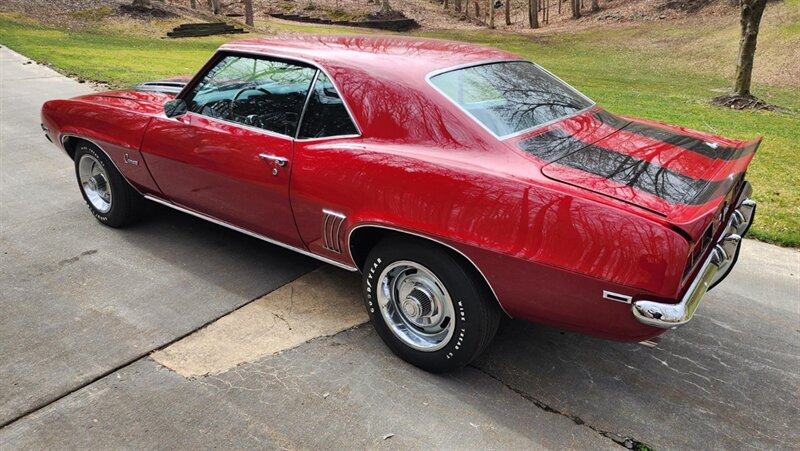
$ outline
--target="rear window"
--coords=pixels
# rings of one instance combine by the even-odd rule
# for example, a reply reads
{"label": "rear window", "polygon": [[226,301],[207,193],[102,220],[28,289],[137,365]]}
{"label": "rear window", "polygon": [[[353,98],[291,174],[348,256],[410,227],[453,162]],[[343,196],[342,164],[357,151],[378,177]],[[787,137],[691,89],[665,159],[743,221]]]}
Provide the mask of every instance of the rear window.
{"label": "rear window", "polygon": [[573,88],[533,63],[525,62],[502,62],[469,67],[447,72],[431,77],[431,83],[439,90],[494,134],[501,137],[523,131],[570,116],[593,105],[593,102]]}

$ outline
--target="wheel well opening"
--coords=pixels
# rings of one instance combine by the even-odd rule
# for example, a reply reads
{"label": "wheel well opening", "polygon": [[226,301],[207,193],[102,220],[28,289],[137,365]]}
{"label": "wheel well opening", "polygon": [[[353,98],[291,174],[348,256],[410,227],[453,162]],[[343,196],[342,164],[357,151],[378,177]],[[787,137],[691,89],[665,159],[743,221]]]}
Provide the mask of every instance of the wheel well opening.
{"label": "wheel well opening", "polygon": [[69,136],[64,138],[62,142],[64,149],[70,158],[74,160],[74,157],[77,144],[81,139],[76,137]]}
{"label": "wheel well opening", "polygon": [[358,228],[351,233],[349,244],[350,252],[354,262],[360,271],[362,269],[367,257],[372,248],[383,240],[394,238],[408,240],[413,240],[426,243],[427,245],[436,246],[444,249],[462,263],[467,270],[470,271],[475,279],[481,281],[489,293],[504,313],[508,317],[488,281],[473,262],[464,255],[454,249],[435,240],[425,237],[417,236],[409,233],[375,226],[365,226]]}

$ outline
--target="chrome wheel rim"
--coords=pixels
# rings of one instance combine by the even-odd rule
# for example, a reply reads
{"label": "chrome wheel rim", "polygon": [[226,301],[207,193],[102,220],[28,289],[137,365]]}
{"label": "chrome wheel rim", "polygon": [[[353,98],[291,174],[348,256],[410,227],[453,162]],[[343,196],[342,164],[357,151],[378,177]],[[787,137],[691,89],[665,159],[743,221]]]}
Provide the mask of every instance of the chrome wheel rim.
{"label": "chrome wheel rim", "polygon": [[106,213],[111,210],[112,198],[112,192],[107,172],[96,157],[89,154],[82,155],[78,163],[78,172],[79,182],[84,193],[92,206],[98,211],[102,213]]}
{"label": "chrome wheel rim", "polygon": [[430,352],[438,350],[448,344],[455,330],[455,316],[452,298],[444,285],[434,273],[420,264],[410,261],[397,261],[386,267],[379,276],[379,288],[376,294],[379,309],[385,322],[394,335],[407,345],[419,351]]}

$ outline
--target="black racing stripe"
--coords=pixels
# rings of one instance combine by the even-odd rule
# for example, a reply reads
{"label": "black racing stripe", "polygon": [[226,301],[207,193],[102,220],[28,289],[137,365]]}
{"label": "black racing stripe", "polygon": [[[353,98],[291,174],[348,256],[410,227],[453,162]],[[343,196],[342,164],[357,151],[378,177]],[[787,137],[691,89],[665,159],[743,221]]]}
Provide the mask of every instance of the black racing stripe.
{"label": "black racing stripe", "polygon": [[557,137],[557,141],[547,141],[546,133],[519,143],[522,149],[546,161],[590,173],[655,196],[673,204],[701,205],[726,193],[739,177],[733,177],[718,181],[693,178],[641,159],[626,155],[601,147],[587,144],[562,132],[558,133],[554,130],[552,135],[563,135]]}
{"label": "black racing stripe", "polygon": [[695,137],[678,133],[664,128],[642,123],[626,121],[601,109],[593,116],[605,124],[632,133],[676,146],[713,159],[728,160],[735,160],[756,151],[758,143],[740,147],[730,147],[717,145]]}
{"label": "black racing stripe", "polygon": [[627,126],[632,121],[626,120],[607,111],[600,109],[592,115],[602,123],[610,126],[619,130]]}
{"label": "black racing stripe", "polygon": [[586,144],[572,136],[562,129],[558,128],[554,128],[545,132],[519,142],[518,145],[524,150],[546,161],[551,162],[564,157],[570,154],[580,150],[586,146]]}

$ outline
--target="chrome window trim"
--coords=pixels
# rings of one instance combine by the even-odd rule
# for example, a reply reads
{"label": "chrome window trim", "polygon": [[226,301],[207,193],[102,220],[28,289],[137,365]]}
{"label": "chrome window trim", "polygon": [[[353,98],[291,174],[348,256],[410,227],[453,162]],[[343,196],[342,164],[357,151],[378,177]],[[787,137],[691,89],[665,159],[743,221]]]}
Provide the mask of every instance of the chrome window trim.
{"label": "chrome window trim", "polygon": [[[353,120],[352,115],[347,107],[346,103],[342,97],[340,91],[333,82],[329,75],[319,70],[318,70],[313,80],[300,117],[294,140],[300,142],[306,142],[322,140],[328,140],[340,138],[350,138],[361,137],[361,135],[357,124]],[[303,123],[308,105],[310,102],[311,96],[314,90],[320,71],[330,80],[346,109],[351,122],[359,133],[355,134],[334,135],[330,136],[318,137],[300,138],[299,133]]]}
{"label": "chrome window trim", "polygon": [[313,94],[314,90],[320,72],[318,68],[313,77],[308,90],[298,122],[295,132],[294,139],[296,140],[298,139],[300,130],[301,130],[306,113],[308,105]]}
{"label": "chrome window trim", "polygon": [[347,247],[353,266],[358,267],[350,251],[352,233],[361,228],[366,228],[370,227],[389,230],[398,232],[428,240],[434,242],[454,251],[466,259],[478,272],[483,278],[492,293],[497,304],[501,309],[509,318],[513,318],[505,309],[495,291],[492,285],[486,276],[476,263],[461,251],[451,245],[432,237],[425,235],[394,227],[380,224],[368,223],[357,225],[349,230],[347,241]]}
{"label": "chrome window trim", "polygon": [[[467,63],[436,70],[428,73],[425,78],[427,83],[447,100],[454,105],[476,123],[497,139],[502,141],[531,132],[582,114],[597,106],[594,101],[546,69],[531,61],[518,58],[499,58],[470,63]],[[501,63],[511,63],[514,62],[522,62],[531,64],[546,73],[590,103],[590,105],[583,109],[572,114],[556,119],[522,130],[502,136],[497,134],[476,118],[469,112],[435,85],[431,80],[435,76],[454,71],[468,68]]]}
{"label": "chrome window trim", "polygon": [[104,148],[98,144],[93,140],[80,135],[67,133],[68,134],[62,134],[61,139],[61,147],[64,152],[69,156],[65,143],[67,139],[71,138],[75,138],[84,140],[90,143],[99,149],[111,162],[114,167],[117,171],[128,184],[139,194],[144,195],[141,191],[130,182],[123,171],[121,171],[119,167],[108,152]]}
{"label": "chrome window trim", "polygon": [[296,142],[312,142],[317,141],[330,140],[350,138],[360,138],[362,135],[354,134],[349,134],[347,135],[338,135],[325,137],[299,138],[295,139]]}
{"label": "chrome window trim", "polygon": [[213,217],[193,210],[168,201],[152,195],[148,194],[143,196],[149,200],[210,222],[230,229],[253,237],[277,246],[284,248],[338,267],[353,272],[359,271],[355,266],[351,266],[288,244],[269,238],[265,236],[220,220]]}
{"label": "chrome window trim", "polygon": [[[348,103],[341,95],[342,91],[333,77],[319,64],[311,60],[300,57],[290,56],[286,56],[260,50],[260,46],[256,45],[242,44],[235,44],[240,48],[246,48],[249,50],[239,50],[230,48],[222,47],[212,56],[212,59],[216,58],[218,54],[222,53],[246,55],[252,55],[265,56],[287,61],[299,62],[316,69],[326,75],[340,95],[340,97],[351,120],[358,132],[358,136],[363,136],[363,131],[360,125],[356,120]],[[183,90],[180,95],[182,99],[184,93]],[[191,85],[189,83],[185,89]]]}

